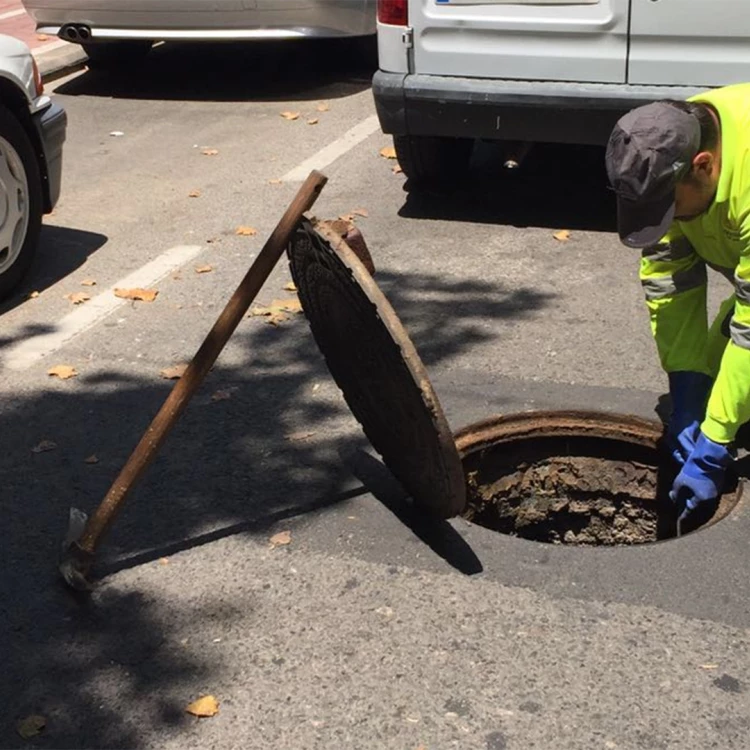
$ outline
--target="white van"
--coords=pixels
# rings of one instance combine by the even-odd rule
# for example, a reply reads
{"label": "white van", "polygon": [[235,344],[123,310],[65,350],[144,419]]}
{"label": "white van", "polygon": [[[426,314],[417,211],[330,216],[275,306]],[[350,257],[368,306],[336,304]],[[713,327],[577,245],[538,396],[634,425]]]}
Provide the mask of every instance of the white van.
{"label": "white van", "polygon": [[373,79],[373,91],[381,128],[391,135],[404,173],[416,184],[453,178],[468,165],[475,139],[604,145],[616,120],[627,110],[660,98],[683,99],[705,88],[750,81],[750,0],[378,0],[379,69]]}

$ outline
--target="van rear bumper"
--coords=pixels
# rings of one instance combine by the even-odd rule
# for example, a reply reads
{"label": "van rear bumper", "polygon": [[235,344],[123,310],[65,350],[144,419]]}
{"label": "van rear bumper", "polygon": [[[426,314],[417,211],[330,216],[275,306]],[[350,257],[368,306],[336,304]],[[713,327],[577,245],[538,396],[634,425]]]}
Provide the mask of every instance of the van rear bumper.
{"label": "van rear bumper", "polygon": [[463,137],[491,140],[513,140],[604,145],[617,119],[630,109],[660,99],[684,99],[706,89],[686,87],[481,79],[397,73],[377,71],[373,79],[373,93],[382,132],[398,135],[413,135]]}

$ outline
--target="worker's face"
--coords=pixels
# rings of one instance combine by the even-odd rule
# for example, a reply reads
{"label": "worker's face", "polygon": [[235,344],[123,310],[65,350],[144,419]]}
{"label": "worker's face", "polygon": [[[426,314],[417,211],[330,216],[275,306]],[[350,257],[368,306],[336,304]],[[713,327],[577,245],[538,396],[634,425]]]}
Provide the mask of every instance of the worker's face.
{"label": "worker's face", "polygon": [[714,199],[718,183],[720,170],[718,157],[710,152],[701,152],[694,158],[691,170],[687,177],[680,181],[677,185],[675,193],[675,219],[683,221],[688,221],[697,217],[707,211]]}

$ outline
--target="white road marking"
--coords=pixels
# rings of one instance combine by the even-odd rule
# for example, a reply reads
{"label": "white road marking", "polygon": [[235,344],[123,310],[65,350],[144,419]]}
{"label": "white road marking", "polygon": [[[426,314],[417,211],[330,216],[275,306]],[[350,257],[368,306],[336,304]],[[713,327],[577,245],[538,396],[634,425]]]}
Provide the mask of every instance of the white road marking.
{"label": "white road marking", "polygon": [[311,171],[315,169],[320,170],[326,167],[348,152],[371,135],[378,131],[380,127],[377,115],[373,115],[352,128],[343,135],[291,170],[281,178],[283,182],[301,182],[305,180]]}
{"label": "white road marking", "polygon": [[114,296],[114,288],[145,288],[155,284],[175,270],[195,258],[204,249],[203,245],[175,246],[158,257],[117,282],[63,318],[54,326],[54,330],[21,341],[4,351],[0,350],[0,356],[3,367],[14,370],[24,370],[58,349],[79,335],[90,329],[128,301]]}
{"label": "white road marking", "polygon": [[6,12],[0,14],[0,21],[26,14],[26,10],[22,8],[15,10]]}

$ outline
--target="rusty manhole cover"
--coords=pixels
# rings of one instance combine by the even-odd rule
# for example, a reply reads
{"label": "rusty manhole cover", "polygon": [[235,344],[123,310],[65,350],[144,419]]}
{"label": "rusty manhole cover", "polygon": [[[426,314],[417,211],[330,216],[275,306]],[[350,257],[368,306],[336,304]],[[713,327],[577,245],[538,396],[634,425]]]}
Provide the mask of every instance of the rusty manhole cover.
{"label": "rusty manhole cover", "polygon": [[[668,495],[677,469],[668,453],[660,448],[662,424],[630,416],[584,412],[537,412],[498,418],[465,428],[455,435],[469,485],[465,517],[472,522],[500,532],[542,542],[587,546],[600,545],[631,545],[668,539],[676,536],[676,513]],[[724,518],[739,501],[741,491],[735,477],[731,477],[710,525]]]}
{"label": "rusty manhole cover", "polygon": [[290,265],[301,303],[315,339],[337,384],[372,445],[418,506],[441,518],[451,517],[461,512],[465,504],[465,479],[453,437],[419,356],[392,308],[359,259],[332,232],[319,233],[305,220],[293,236],[288,249]]}

